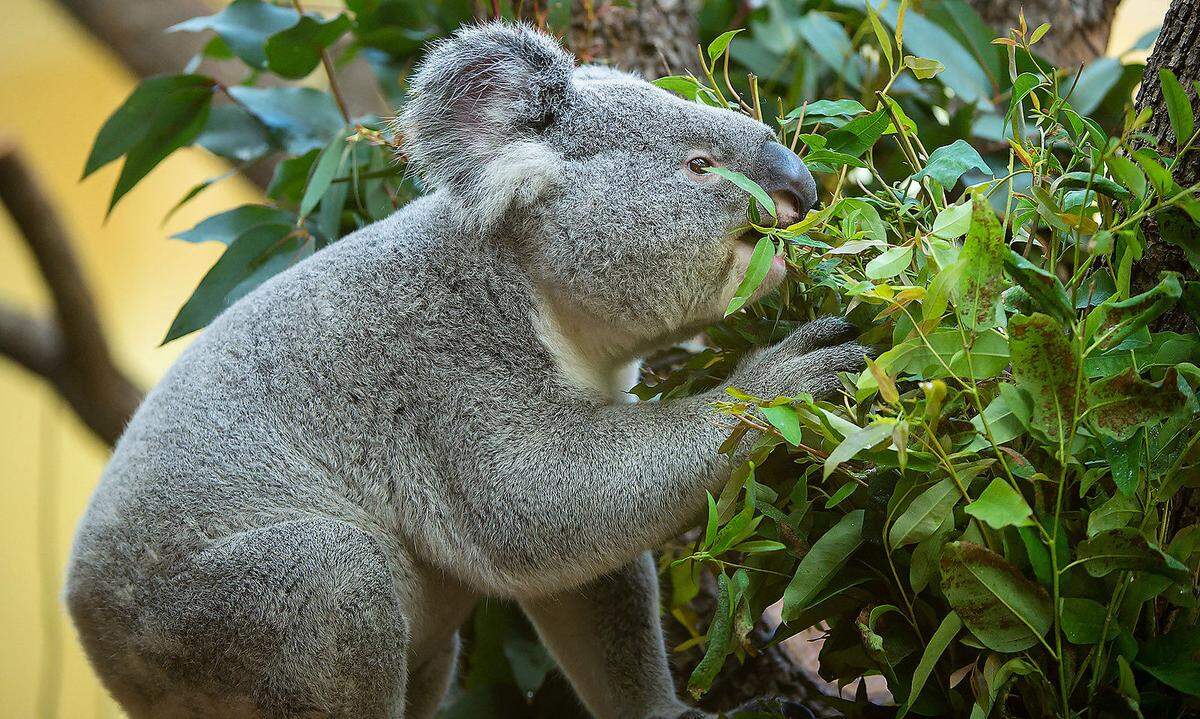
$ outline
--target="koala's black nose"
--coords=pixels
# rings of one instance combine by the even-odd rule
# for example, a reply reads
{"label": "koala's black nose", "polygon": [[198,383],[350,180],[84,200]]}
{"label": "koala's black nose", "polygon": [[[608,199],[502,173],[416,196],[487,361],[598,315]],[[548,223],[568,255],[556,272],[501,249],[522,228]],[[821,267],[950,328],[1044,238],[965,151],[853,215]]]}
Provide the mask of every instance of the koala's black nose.
{"label": "koala's black nose", "polygon": [[772,141],[765,145],[761,154],[756,180],[776,203],[778,225],[786,227],[799,221],[817,204],[816,183],[808,169],[797,155],[784,145]]}

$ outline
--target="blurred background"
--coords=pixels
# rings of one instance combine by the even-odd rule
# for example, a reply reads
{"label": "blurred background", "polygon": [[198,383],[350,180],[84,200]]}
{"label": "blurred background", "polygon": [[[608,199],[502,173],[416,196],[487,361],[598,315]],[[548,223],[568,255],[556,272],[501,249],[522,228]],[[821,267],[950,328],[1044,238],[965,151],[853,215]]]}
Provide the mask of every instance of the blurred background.
{"label": "blurred background", "polygon": [[[166,238],[220,211],[260,199],[262,192],[239,174],[214,186],[164,222],[163,216],[190,187],[227,169],[218,158],[200,149],[186,149],[169,157],[106,218],[109,196],[118,171],[113,164],[81,182],[79,178],[94,137],[104,121],[136,85],[136,77],[118,57],[54,0],[7,0],[5,18],[15,29],[0,47],[0,143],[15,144],[58,209],[92,292],[116,362],[140,386],[149,387],[187,344],[187,338],[159,347],[167,327],[201,276],[221,254],[217,244],[184,244]],[[58,598],[73,530],[106,459],[107,449],[43,381],[6,360],[0,360],[0,637],[0,716],[120,717],[89,669]],[[37,314],[49,311],[50,301],[37,267],[10,216],[0,208],[0,300]],[[1120,54],[1162,20],[1169,0],[1124,0],[1117,10],[1107,45],[1109,54]],[[152,9],[148,11],[145,33],[157,32]],[[211,0],[214,11],[225,3]]]}

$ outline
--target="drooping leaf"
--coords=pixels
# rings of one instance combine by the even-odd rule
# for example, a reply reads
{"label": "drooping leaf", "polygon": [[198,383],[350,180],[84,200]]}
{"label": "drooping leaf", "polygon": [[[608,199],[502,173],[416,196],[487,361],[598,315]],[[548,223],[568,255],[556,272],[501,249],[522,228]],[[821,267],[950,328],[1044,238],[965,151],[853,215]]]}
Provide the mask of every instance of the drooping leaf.
{"label": "drooping leaf", "polygon": [[278,224],[265,224],[252,227],[234,240],[201,281],[191,296],[178,313],[164,340],[165,343],[206,326],[223,311],[267,279],[311,253],[311,244],[302,236],[293,232],[293,226]]}
{"label": "drooping leaf", "polygon": [[995,306],[1006,286],[1004,275],[1004,259],[1009,251],[1004,239],[1002,230],[994,212],[983,197],[973,199],[971,224],[959,256],[961,271],[958,284],[951,290],[962,322],[967,328],[985,329],[995,325]]}
{"label": "drooping leaf", "polygon": [[1194,127],[1194,115],[1190,101],[1182,85],[1170,68],[1162,67],[1158,70],[1163,97],[1167,110],[1171,126],[1175,136],[1176,145],[1181,145],[1191,137]]}
{"label": "drooping leaf", "polygon": [[927,644],[915,670],[913,674],[908,697],[901,707],[897,714],[897,719],[902,719],[919,696],[928,678],[932,672],[941,656],[962,627],[962,621],[956,613],[952,611],[944,617]]}
{"label": "drooping leaf", "polygon": [[1034,264],[1010,249],[1004,257],[1005,267],[1013,278],[1032,298],[1036,307],[1064,323],[1074,322],[1075,311],[1061,282],[1054,274]]}
{"label": "drooping leaf", "polygon": [[[1073,598],[1062,598],[1060,615],[1063,632],[1070,643],[1083,645],[1099,643],[1102,637],[1107,640],[1115,638],[1119,630],[1115,616],[1109,620],[1106,606],[1087,598]],[[1107,634],[1105,630],[1106,619],[1108,624]]]}
{"label": "drooping leaf", "polygon": [[1023,651],[1036,644],[1051,627],[1053,614],[1049,598],[1043,588],[1027,579],[1000,555],[970,542],[952,542],[944,548],[941,561],[942,588],[947,600],[966,626],[985,646],[994,651],[1008,653]]}
{"label": "drooping leaf", "polygon": [[1118,570],[1138,570],[1160,575],[1178,581],[1187,581],[1189,576],[1187,567],[1146,539],[1136,528],[1128,527],[1105,532],[1078,544],[1077,553],[1088,573],[1094,577],[1102,577]]}
{"label": "drooping leaf", "polygon": [[1074,347],[1067,340],[1060,324],[1048,315],[1036,313],[1031,316],[1013,315],[1008,326],[1013,375],[1016,381],[1033,399],[1032,425],[1042,430],[1053,441],[1066,438],[1075,420],[1077,399],[1076,395],[1077,361]]}
{"label": "drooping leaf", "polygon": [[861,544],[864,510],[859,509],[846,514],[842,519],[816,541],[801,561],[784,593],[782,614],[784,621],[792,621],[816,597],[833,576],[837,574]]}
{"label": "drooping leaf", "polygon": [[306,217],[317,205],[326,192],[341,169],[346,159],[346,140],[343,133],[338,133],[333,140],[322,152],[314,165],[301,200],[299,213],[301,217]]}
{"label": "drooping leaf", "polygon": [[273,207],[261,205],[244,205],[210,217],[204,220],[191,229],[172,235],[173,238],[195,243],[210,241],[216,241],[228,245],[251,228],[264,224],[285,225],[295,224],[295,216],[289,212]]}
{"label": "drooping leaf", "polygon": [[1141,379],[1131,367],[1123,373],[1092,383],[1088,389],[1089,411],[1097,427],[1105,434],[1119,441],[1128,439],[1139,427],[1162,421],[1184,405],[1185,398],[1178,389],[1176,371],[1171,367],[1160,382],[1152,383]]}
{"label": "drooping leaf", "polygon": [[240,163],[254,160],[261,157],[272,149],[272,141],[265,127],[244,109],[232,103],[213,106],[202,131],[195,139],[196,144],[217,155]]}
{"label": "drooping leaf", "polygon": [[977,499],[965,507],[964,511],[996,529],[1012,526],[1018,527],[1032,525],[1032,510],[1022,495],[1017,492],[1004,480],[995,477]]}
{"label": "drooping leaf", "polygon": [[963,174],[974,168],[991,177],[992,171],[975,148],[960,138],[951,144],[933,150],[925,167],[912,176],[917,181],[927,176],[935,180],[944,188],[948,190],[954,187]]}
{"label": "drooping leaf", "polygon": [[725,311],[725,316],[729,316],[745,305],[758,289],[768,274],[775,255],[775,247],[770,237],[763,237],[757,242],[745,273]]}
{"label": "drooping leaf", "polygon": [[719,574],[717,578],[718,585],[716,595],[717,603],[708,632],[705,655],[693,671],[688,681],[688,690],[694,698],[699,698],[708,690],[724,663],[731,649],[732,627],[732,605],[729,582],[725,574]]}
{"label": "drooping leaf", "polygon": [[1177,274],[1168,272],[1158,285],[1148,291],[1121,301],[1107,300],[1089,313],[1085,325],[1086,337],[1093,342],[1099,342],[1100,348],[1112,348],[1173,306],[1183,293]]}
{"label": "drooping leaf", "polygon": [[1170,687],[1193,696],[1200,696],[1200,629],[1194,625],[1183,625],[1146,643],[1137,654],[1136,665]]}
{"label": "drooping leaf", "polygon": [[737,171],[724,167],[713,166],[706,168],[706,172],[718,175],[728,180],[751,195],[758,203],[763,208],[772,216],[776,216],[776,208],[773,200],[765,190],[754,181],[745,175]]}

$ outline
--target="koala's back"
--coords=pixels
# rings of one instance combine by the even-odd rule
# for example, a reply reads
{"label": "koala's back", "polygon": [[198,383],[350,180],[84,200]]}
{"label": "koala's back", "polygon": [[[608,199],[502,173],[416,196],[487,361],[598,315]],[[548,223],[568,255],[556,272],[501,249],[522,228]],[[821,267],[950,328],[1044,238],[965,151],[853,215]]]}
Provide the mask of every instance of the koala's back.
{"label": "koala's back", "polygon": [[181,357],[138,410],[116,448],[77,535],[67,585],[67,601],[93,656],[139,655],[155,604],[197,553],[232,536],[293,521],[328,518],[367,531],[391,563],[410,562],[396,507],[417,495],[435,496],[439,470],[436,431],[457,399],[495,384],[485,369],[493,362],[486,347],[472,346],[472,340],[497,341],[487,329],[489,312],[511,315],[495,323],[511,326],[513,313],[528,312],[504,286],[513,283],[457,248],[435,195],[414,202],[390,218],[356,233],[270,280],[222,314]]}

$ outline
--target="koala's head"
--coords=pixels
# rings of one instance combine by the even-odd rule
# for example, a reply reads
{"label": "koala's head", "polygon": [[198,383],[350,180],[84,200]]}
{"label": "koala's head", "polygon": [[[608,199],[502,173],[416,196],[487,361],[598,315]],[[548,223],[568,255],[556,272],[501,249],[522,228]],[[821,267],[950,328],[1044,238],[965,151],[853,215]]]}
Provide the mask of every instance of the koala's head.
{"label": "koala's head", "polygon": [[[636,329],[648,344],[719,319],[745,271],[753,246],[736,231],[747,224],[749,199],[745,192],[704,168],[722,165],[749,176],[775,197],[781,223],[791,224],[816,203],[815,182],[798,157],[777,142],[771,128],[744,115],[685,101],[630,74],[595,66],[578,67],[554,39],[527,27],[499,23],[465,28],[432,49],[412,80],[412,95],[399,123],[410,160],[427,183],[451,196],[464,223],[513,247],[537,286],[588,314]],[[776,285],[785,272],[777,259],[762,292]]]}

